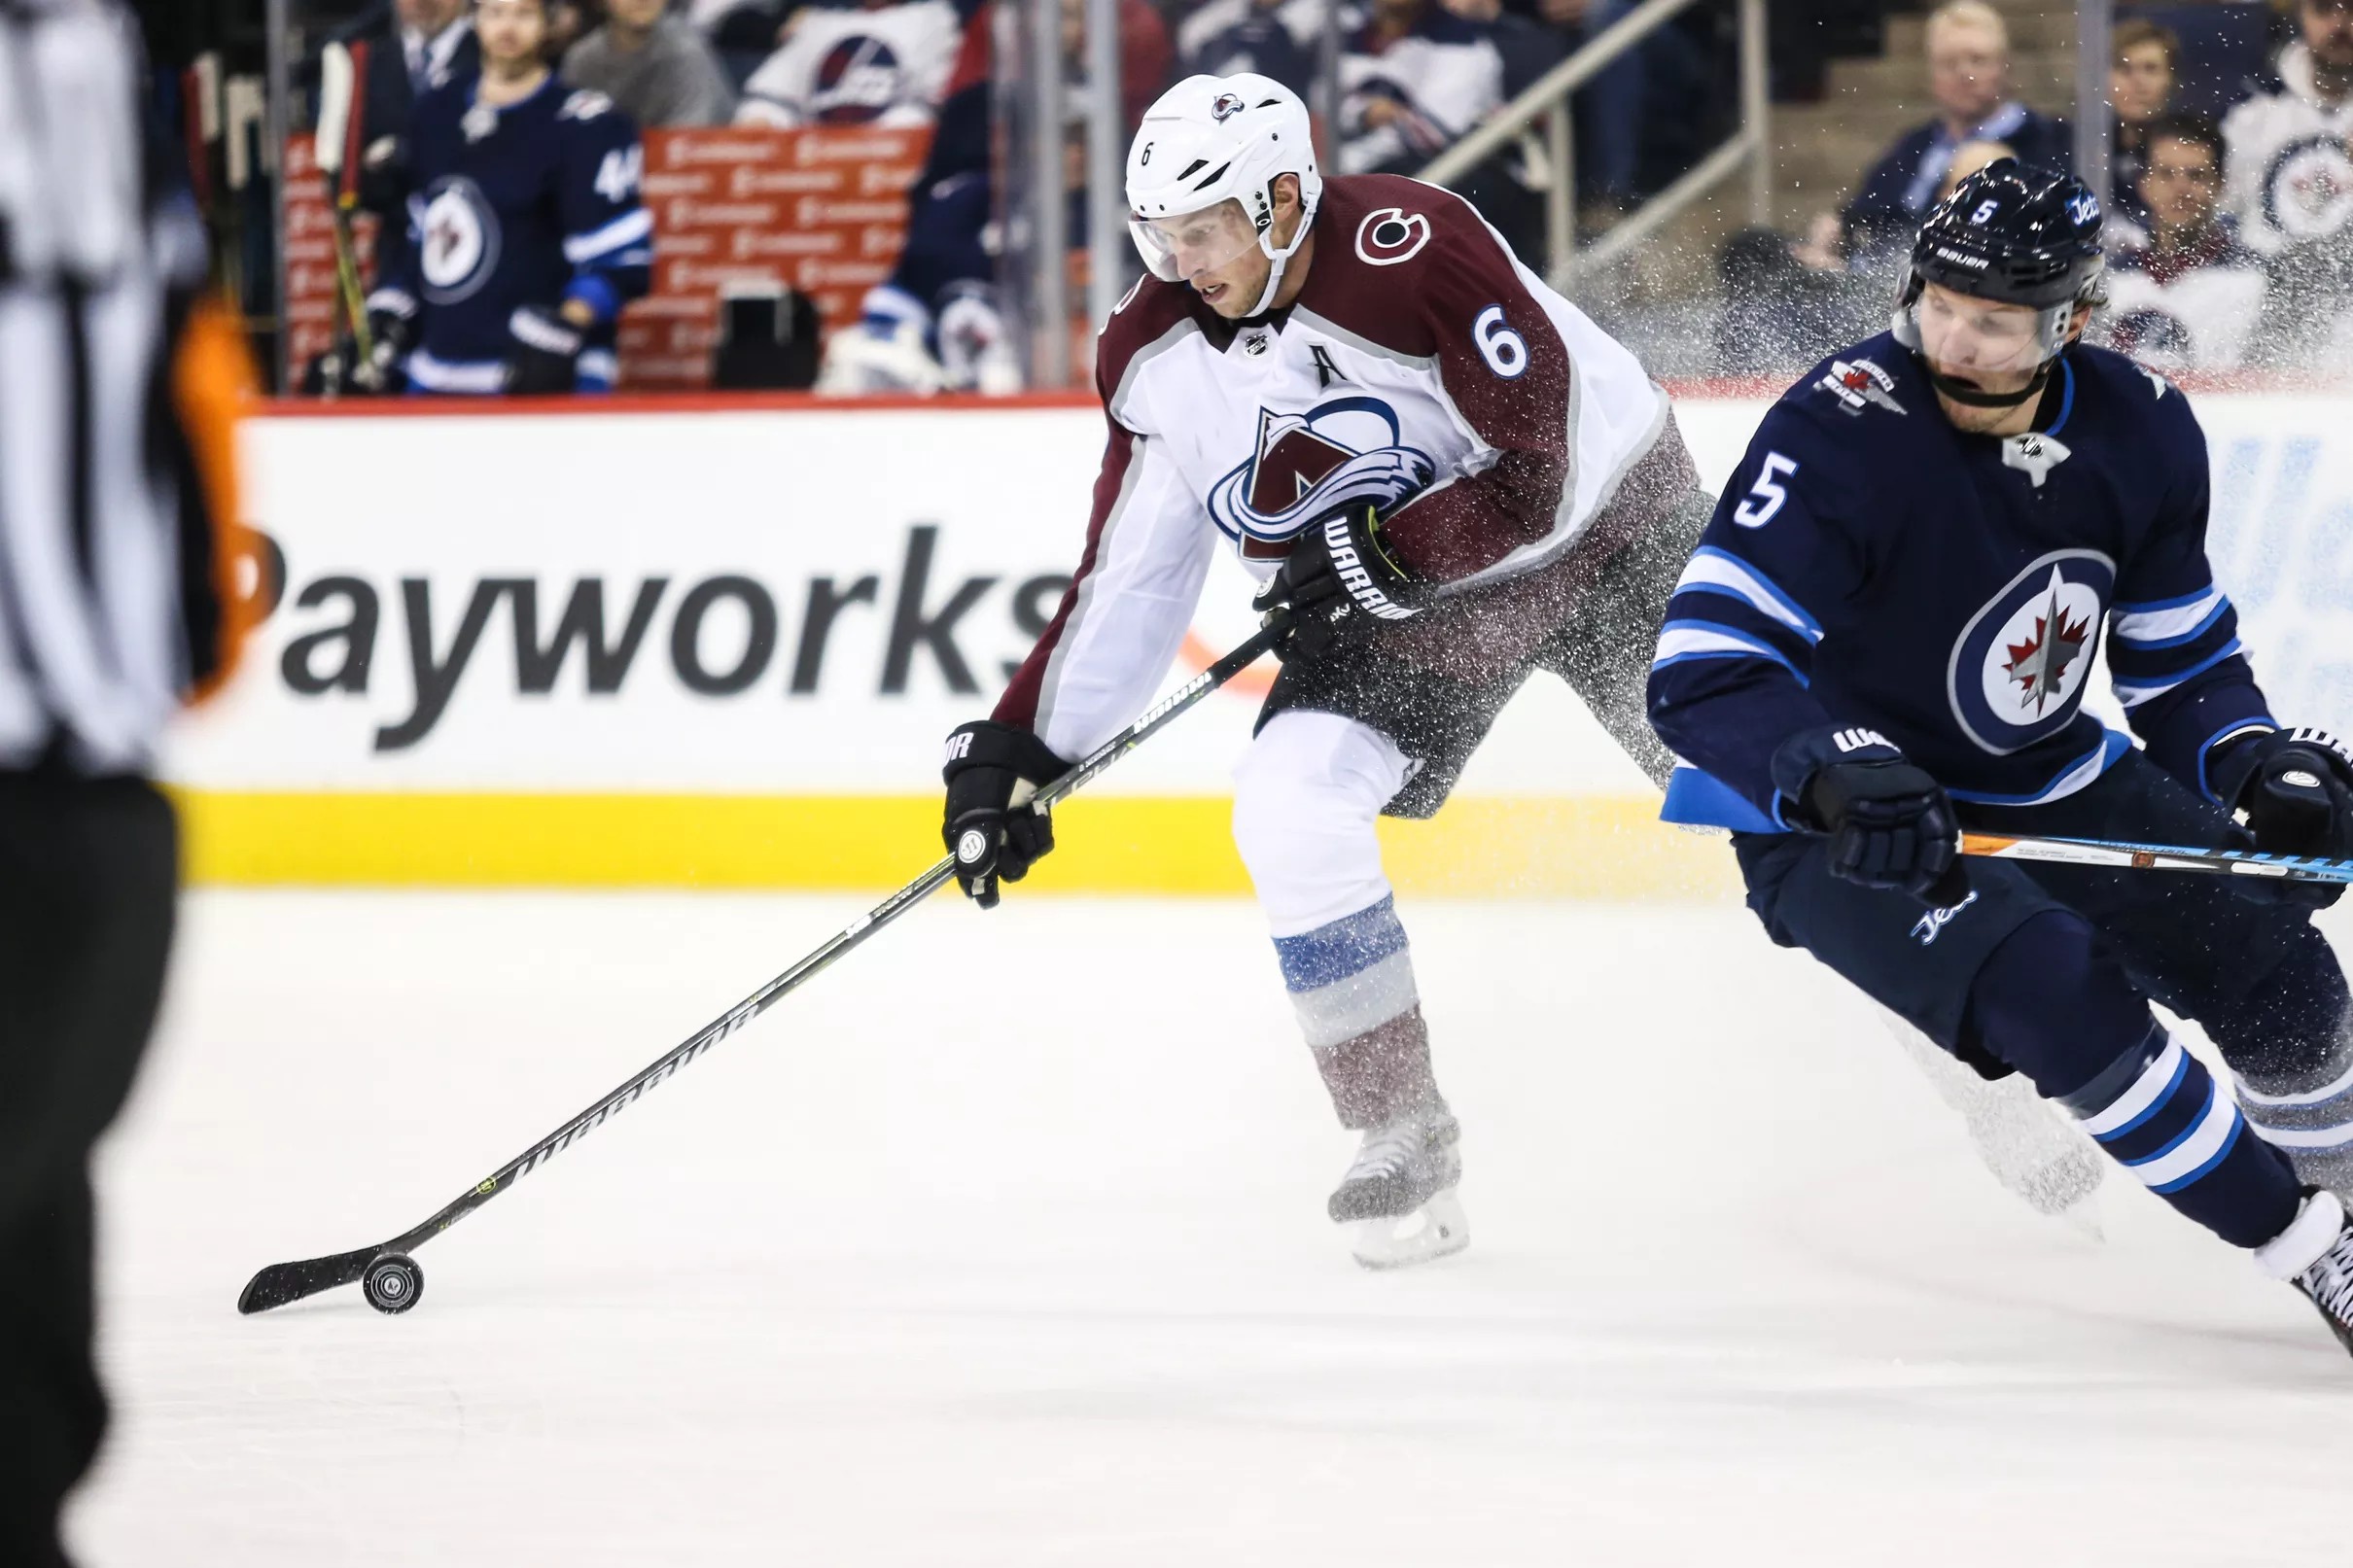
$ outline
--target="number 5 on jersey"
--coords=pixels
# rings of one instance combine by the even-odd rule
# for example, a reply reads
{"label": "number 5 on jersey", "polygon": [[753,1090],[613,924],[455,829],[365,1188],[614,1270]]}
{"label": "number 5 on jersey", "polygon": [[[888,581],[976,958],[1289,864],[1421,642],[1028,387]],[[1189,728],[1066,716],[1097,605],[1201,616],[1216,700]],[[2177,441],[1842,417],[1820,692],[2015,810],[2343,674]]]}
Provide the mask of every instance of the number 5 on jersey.
{"label": "number 5 on jersey", "polygon": [[1740,526],[1757,529],[1765,526],[1777,514],[1787,500],[1787,493],[1777,478],[1796,474],[1799,463],[1777,452],[1769,452],[1747,498],[1735,508],[1734,521]]}

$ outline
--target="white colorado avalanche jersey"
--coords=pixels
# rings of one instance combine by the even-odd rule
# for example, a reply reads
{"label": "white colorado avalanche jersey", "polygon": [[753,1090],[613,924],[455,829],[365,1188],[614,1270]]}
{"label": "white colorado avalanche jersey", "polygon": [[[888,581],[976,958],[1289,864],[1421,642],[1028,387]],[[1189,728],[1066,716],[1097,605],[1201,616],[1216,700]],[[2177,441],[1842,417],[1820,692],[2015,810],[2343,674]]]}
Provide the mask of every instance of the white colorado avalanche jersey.
{"label": "white colorado avalanche jersey", "polygon": [[1261,578],[1271,576],[1305,525],[1347,503],[1370,501],[1384,509],[1386,540],[1415,574],[1456,595],[1482,594],[1472,636],[1452,616],[1446,645],[1425,650],[1425,662],[1464,679],[1485,679],[1519,664],[1557,624],[1589,567],[1580,540],[1620,533],[1611,504],[1632,470],[1646,461],[1689,467],[1664,394],[1631,354],[1525,268],[1469,205],[1451,192],[1399,176],[1332,177],[1319,203],[1308,281],[1289,308],[1241,324],[1217,317],[1188,286],[1145,278],[1113,314],[1099,341],[1097,378],[1110,429],[1080,565],[1059,610],[996,709],[998,720],[1030,728],[1061,756],[1079,757],[1134,719],[1169,668],[1194,612],[1214,550],[1229,547]]}
{"label": "white colorado avalanche jersey", "polygon": [[874,7],[803,7],[789,38],[747,81],[737,122],[790,127],[821,124],[917,127],[931,124],[962,44],[962,21],[951,0],[912,0],[908,3]]}

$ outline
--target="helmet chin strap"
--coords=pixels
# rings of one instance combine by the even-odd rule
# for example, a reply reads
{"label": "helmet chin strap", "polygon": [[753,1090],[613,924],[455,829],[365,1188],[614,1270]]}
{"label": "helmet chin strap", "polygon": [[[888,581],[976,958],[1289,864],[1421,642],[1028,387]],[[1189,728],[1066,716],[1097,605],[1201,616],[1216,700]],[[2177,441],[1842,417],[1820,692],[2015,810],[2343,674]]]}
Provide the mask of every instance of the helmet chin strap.
{"label": "helmet chin strap", "polygon": [[1974,407],[1986,408],[2014,407],[2039,396],[2049,381],[2055,359],[2043,362],[2025,388],[2013,393],[1991,394],[1941,374],[1925,356],[1914,351],[1922,369],[1937,392],[1955,402]]}
{"label": "helmet chin strap", "polygon": [[1303,206],[1300,223],[1290,242],[1279,250],[1272,244],[1272,227],[1259,235],[1259,247],[1271,261],[1269,276],[1261,296],[1246,317],[1259,316],[1270,310],[1281,288],[1288,261],[1304,242],[1315,216],[1314,203]]}

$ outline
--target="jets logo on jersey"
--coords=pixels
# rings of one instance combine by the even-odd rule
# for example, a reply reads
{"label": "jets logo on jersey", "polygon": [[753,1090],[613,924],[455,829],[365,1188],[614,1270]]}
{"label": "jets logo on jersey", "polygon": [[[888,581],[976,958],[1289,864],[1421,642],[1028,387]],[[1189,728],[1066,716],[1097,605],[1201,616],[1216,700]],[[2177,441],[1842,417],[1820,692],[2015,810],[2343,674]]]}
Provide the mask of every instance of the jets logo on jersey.
{"label": "jets logo on jersey", "polygon": [[1876,405],[1901,415],[1908,412],[1892,395],[1893,377],[1870,359],[1859,359],[1853,362],[1834,360],[1829,370],[1816,384],[1819,389],[1829,392],[1839,399],[1843,410],[1851,416],[1860,416],[1867,407]]}
{"label": "jets logo on jersey", "polygon": [[823,56],[816,71],[811,101],[817,122],[827,124],[863,123],[876,120],[892,108],[902,95],[904,72],[896,52],[880,38],[860,35],[838,40]]}
{"label": "jets logo on jersey", "polygon": [[477,293],[497,270],[502,233],[495,212],[478,185],[465,176],[448,176],[435,182],[424,194],[417,229],[421,240],[418,259],[427,299],[438,305],[457,304]]}
{"label": "jets logo on jersey", "polygon": [[1369,502],[1384,513],[1426,485],[1434,473],[1434,462],[1422,451],[1402,445],[1398,418],[1388,403],[1370,397],[1349,396],[1325,400],[1303,413],[1279,413],[1261,407],[1252,453],[1212,486],[1208,499],[1211,517],[1247,559],[1281,559],[1307,521],[1348,502]]}
{"label": "jets logo on jersey", "polygon": [[2343,137],[2333,134],[2308,137],[2285,145],[2273,157],[2263,180],[2262,198],[2265,219],[2290,241],[2302,241],[2334,235],[2353,220],[2353,162]]}
{"label": "jets logo on jersey", "polygon": [[1355,235],[1355,250],[1360,259],[1373,265],[1382,266],[1398,264],[1421,253],[1432,234],[1429,220],[1422,214],[1407,214],[1399,207],[1388,207],[1369,213],[1361,222]]}
{"label": "jets logo on jersey", "polygon": [[2106,554],[2073,549],[2043,556],[2018,575],[1976,613],[1954,645],[1949,667],[1949,699],[1961,728],[1980,748],[1998,755],[2013,753],[2061,730],[2077,714],[2093,659],[2094,644],[2115,582],[2115,566]]}

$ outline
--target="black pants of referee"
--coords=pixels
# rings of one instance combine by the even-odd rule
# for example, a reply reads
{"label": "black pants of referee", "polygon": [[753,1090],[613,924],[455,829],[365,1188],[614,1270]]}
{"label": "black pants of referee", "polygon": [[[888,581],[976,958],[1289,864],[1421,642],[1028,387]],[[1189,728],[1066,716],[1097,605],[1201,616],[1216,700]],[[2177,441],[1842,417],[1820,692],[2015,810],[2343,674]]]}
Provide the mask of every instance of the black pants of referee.
{"label": "black pants of referee", "polygon": [[106,1424],[107,1407],[93,1362],[93,1216],[88,1166],[92,1146],[123,1105],[153,1025],[174,923],[178,842],[172,808],[151,785],[136,780],[88,781],[44,774],[0,774],[0,1563],[12,1568],[60,1568],[66,1561],[57,1532],[60,1505],[92,1462]]}

